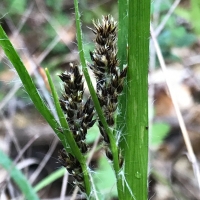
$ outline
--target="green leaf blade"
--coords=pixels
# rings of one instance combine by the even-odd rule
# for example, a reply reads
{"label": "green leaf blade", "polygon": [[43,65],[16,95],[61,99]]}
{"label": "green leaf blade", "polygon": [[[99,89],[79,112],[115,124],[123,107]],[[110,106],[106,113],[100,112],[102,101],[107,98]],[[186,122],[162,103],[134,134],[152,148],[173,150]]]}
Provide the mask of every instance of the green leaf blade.
{"label": "green leaf blade", "polygon": [[63,139],[62,135],[58,130],[59,125],[55,119],[53,115],[48,108],[38,92],[36,87],[31,78],[26,68],[15,50],[7,36],[2,27],[0,25],[0,45],[4,51],[6,55],[13,65],[17,72],[19,76],[26,91],[30,97],[34,104],[37,109],[46,120],[58,136],[61,141],[63,141]]}
{"label": "green leaf blade", "polygon": [[22,173],[21,171],[16,168],[14,164],[7,155],[0,150],[0,165],[8,171],[9,175],[17,185],[24,195],[25,195],[26,199],[37,200],[39,200],[39,198],[30,184],[26,178]]}

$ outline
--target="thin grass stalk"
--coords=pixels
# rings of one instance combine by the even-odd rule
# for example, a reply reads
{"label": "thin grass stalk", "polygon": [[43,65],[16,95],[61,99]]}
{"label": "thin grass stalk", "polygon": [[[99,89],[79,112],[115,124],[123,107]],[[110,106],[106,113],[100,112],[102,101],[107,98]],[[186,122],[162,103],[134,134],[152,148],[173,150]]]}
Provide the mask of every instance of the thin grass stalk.
{"label": "thin grass stalk", "polygon": [[[25,199],[39,200],[38,196],[32,187],[27,179],[17,167],[16,167],[14,162],[12,162],[8,156],[0,149],[0,166],[2,166],[8,172],[9,176],[10,177],[11,177],[14,182],[18,187],[20,189],[24,196],[24,200]],[[6,181],[7,183],[7,178]]]}
{"label": "thin grass stalk", "polygon": [[[70,152],[81,162],[83,158],[83,156],[78,147],[73,137],[68,124],[66,120],[65,116],[62,110],[60,105],[58,96],[54,85],[49,73],[48,69],[46,67],[45,71],[48,79],[48,82],[50,86],[56,110],[62,129],[62,133],[63,131],[64,136],[68,142],[69,145],[71,150]],[[69,152],[68,148],[65,146],[66,151]]]}
{"label": "thin grass stalk", "polygon": [[66,171],[66,170],[63,166],[63,168],[58,169],[50,174],[44,178],[38,183],[33,187],[35,188],[33,188],[35,192],[37,192],[41,190],[52,183],[58,179],[63,177]]}
{"label": "thin grass stalk", "polygon": [[125,189],[124,195],[124,199],[131,200],[129,199],[146,200],[148,192],[147,188],[148,178],[147,174],[148,172],[148,73],[149,53],[150,21],[150,0],[138,0],[136,1],[129,1],[128,22],[128,62],[127,85],[127,91],[126,102],[127,100],[126,117],[127,131],[125,135],[124,153],[125,163],[124,172],[127,183]]}

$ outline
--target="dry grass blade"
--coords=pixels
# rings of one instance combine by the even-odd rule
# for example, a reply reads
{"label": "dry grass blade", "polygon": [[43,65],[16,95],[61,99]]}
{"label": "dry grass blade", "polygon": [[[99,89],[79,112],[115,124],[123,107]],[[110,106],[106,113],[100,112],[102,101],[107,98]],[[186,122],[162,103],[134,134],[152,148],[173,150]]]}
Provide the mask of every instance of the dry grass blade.
{"label": "dry grass blade", "polygon": [[48,10],[45,7],[45,3],[44,3],[40,1],[36,0],[36,4],[39,11],[45,19],[50,25],[53,28],[60,40],[70,49],[69,43],[72,41],[75,36],[76,35],[72,33],[71,28],[73,28],[74,20],[71,20],[71,25],[68,26],[71,27],[66,30],[63,27],[58,21],[59,20],[55,20],[48,14]]}
{"label": "dry grass blade", "polygon": [[[22,159],[22,157],[25,152],[32,144],[32,143],[40,136],[36,135],[34,137],[30,139],[28,143],[18,152],[18,155],[15,159],[13,163],[15,166],[17,163],[20,159],[21,157]],[[9,183],[10,177],[8,174],[6,181],[6,184]]]}
{"label": "dry grass blade", "polygon": [[66,170],[64,177],[63,175],[62,184],[62,185],[60,197],[60,200],[65,200],[65,196],[67,189],[68,180],[69,176],[69,174]]}
{"label": "dry grass blade", "polygon": [[8,133],[10,136],[10,137],[12,140],[18,153],[20,153],[20,145],[17,138],[16,139],[15,131],[14,131],[12,123],[8,122],[10,121],[8,120],[4,117],[4,114],[0,113],[1,118],[2,116],[3,122],[6,128]]}
{"label": "dry grass blade", "polygon": [[56,136],[53,142],[50,147],[50,148],[40,164],[33,174],[31,176],[29,180],[32,185],[40,173],[47,163],[48,161],[51,157],[57,145],[59,140],[58,139]]}
{"label": "dry grass blade", "polygon": [[170,8],[170,9],[167,14],[166,14],[164,18],[160,24],[160,25],[156,28],[155,33],[156,38],[161,32],[165,26],[168,20],[176,8],[179,4],[181,0],[176,0]]}
{"label": "dry grass blade", "polygon": [[176,98],[175,92],[169,80],[169,78],[167,75],[167,70],[164,59],[162,54],[153,29],[151,25],[150,29],[151,31],[151,36],[153,41],[157,56],[161,67],[163,71],[166,83],[172,100],[175,110],[179,123],[183,137],[188,153],[189,158],[191,163],[192,163],[194,173],[198,183],[199,191],[200,189],[200,172],[196,156],[195,156],[187,130],[181,113]]}

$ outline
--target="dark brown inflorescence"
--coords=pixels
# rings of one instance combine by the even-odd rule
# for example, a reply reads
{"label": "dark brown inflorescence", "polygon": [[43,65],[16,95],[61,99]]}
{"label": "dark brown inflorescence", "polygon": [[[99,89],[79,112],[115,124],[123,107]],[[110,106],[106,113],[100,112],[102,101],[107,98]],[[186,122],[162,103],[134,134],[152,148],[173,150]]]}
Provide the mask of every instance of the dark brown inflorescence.
{"label": "dark brown inflorescence", "polygon": [[[94,30],[91,30],[96,34],[95,43],[96,46],[94,51],[90,53],[92,63],[88,65],[92,70],[96,78],[96,90],[98,98],[107,122],[110,127],[113,127],[114,123],[114,116],[118,103],[118,97],[123,89],[123,85],[127,70],[127,66],[120,70],[119,66],[119,62],[117,58],[117,49],[116,45],[117,39],[117,24],[111,16],[104,16],[101,23],[98,21],[94,23]],[[83,101],[84,85],[82,72],[78,65],[71,64],[69,72],[64,72],[59,76],[64,83],[63,99],[60,99],[60,104],[65,114],[71,131],[76,142],[82,153],[86,153],[88,149],[85,140],[88,129],[93,126],[96,120],[93,118],[95,113],[93,104],[90,97],[84,104]],[[85,190],[83,172],[79,162],[72,154],[65,152],[66,151],[61,149],[59,159],[61,163],[75,179],[75,184],[84,192]],[[110,140],[100,120],[99,119],[98,124],[100,132],[104,139],[106,156],[111,160],[113,160],[113,156],[110,147]],[[123,158],[121,155],[121,151],[119,148],[119,166],[123,166]]]}
{"label": "dark brown inflorescence", "polygon": [[79,162],[74,156],[69,153],[66,153],[66,151],[64,149],[59,151],[59,158],[58,158],[60,162],[74,178],[75,180],[74,184],[78,186],[81,190],[83,192],[85,192],[84,179],[82,170],[81,166]]}
{"label": "dark brown inflorescence", "polygon": [[94,106],[93,106],[91,98],[88,98],[88,99],[84,105],[83,101],[84,85],[83,79],[83,75],[78,65],[75,65],[71,64],[70,67],[70,71],[68,72],[63,73],[59,76],[64,83],[64,88],[63,99],[60,100],[60,104],[62,109],[65,113],[67,116],[67,120],[71,131],[72,131],[74,138],[82,153],[86,153],[87,151],[87,147],[85,143],[85,139],[87,132],[88,129],[94,125],[95,121],[93,118],[95,112],[94,111]]}
{"label": "dark brown inflorescence", "polygon": [[[93,62],[92,64],[88,64],[91,69],[95,75],[97,84],[96,85],[97,95],[108,124],[111,128],[114,124],[114,114],[117,108],[118,98],[123,89],[123,85],[125,77],[126,77],[127,67],[125,67],[121,71],[119,67],[119,62],[117,58],[117,48],[116,44],[117,40],[117,22],[110,16],[104,16],[101,23],[98,21],[94,22],[94,29],[92,30],[96,36],[95,41],[96,46],[94,51],[89,53]],[[110,142],[108,136],[103,127],[102,123],[99,120],[99,126],[100,132],[103,137],[108,147]],[[108,158],[112,160],[112,155],[110,149],[106,147],[106,154]]]}
{"label": "dark brown inflorescence", "polygon": [[[64,83],[64,91],[62,95],[64,97],[60,101],[61,108],[67,116],[66,118],[70,129],[79,148],[82,153],[87,153],[88,148],[85,142],[86,135],[89,128],[93,126],[96,120],[93,119],[94,113],[94,106],[90,97],[84,104],[83,101],[84,85],[82,72],[78,65],[70,64],[70,71],[62,73],[59,77]],[[75,183],[81,190],[83,192],[85,192],[84,181],[81,166],[79,162],[74,156],[69,153],[66,153],[65,150],[61,150],[60,153],[59,160],[61,163],[74,178],[76,180]]]}

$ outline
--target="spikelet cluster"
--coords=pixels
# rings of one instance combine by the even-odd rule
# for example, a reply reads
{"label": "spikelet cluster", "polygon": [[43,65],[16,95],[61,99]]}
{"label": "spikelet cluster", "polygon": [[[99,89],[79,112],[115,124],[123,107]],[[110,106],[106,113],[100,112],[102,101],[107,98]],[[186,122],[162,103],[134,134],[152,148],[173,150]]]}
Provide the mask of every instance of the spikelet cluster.
{"label": "spikelet cluster", "polygon": [[60,100],[60,104],[62,109],[65,113],[67,115],[67,119],[70,129],[73,134],[74,138],[82,153],[86,153],[87,151],[87,147],[85,143],[86,134],[88,129],[93,126],[96,120],[94,119],[93,121],[94,111],[94,107],[90,98],[89,97],[85,104],[83,102],[84,84],[83,79],[83,75],[78,65],[70,64],[70,68],[69,72],[65,72],[60,75],[61,80],[64,82],[64,93],[62,94],[63,98],[61,99]]}
{"label": "spikelet cluster", "polygon": [[[123,85],[127,70],[126,66],[120,70],[119,66],[119,62],[117,58],[117,49],[116,45],[117,39],[117,23],[110,15],[103,17],[102,22],[98,21],[94,22],[94,29],[92,29],[95,35],[95,48],[93,52],[90,52],[92,63],[88,64],[95,76],[96,80],[96,93],[107,122],[110,127],[113,127],[115,122],[114,119],[115,112],[118,104],[118,97],[123,89]],[[78,65],[72,64],[70,66],[70,70],[61,74],[60,77],[64,84],[64,91],[60,100],[60,104],[64,112],[75,141],[80,149],[81,153],[86,153],[88,149],[85,140],[88,129],[93,126],[96,120],[93,118],[95,113],[93,104],[90,97],[84,104],[83,101],[84,85],[82,72]],[[83,174],[81,166],[78,160],[74,156],[69,153],[67,153],[61,149],[59,159],[61,163],[75,179],[75,183],[83,192],[85,191]],[[108,135],[104,129],[100,120],[98,120],[98,124],[100,132],[104,140],[106,154],[109,159],[113,161],[113,156],[110,147],[110,141]],[[119,148],[119,166],[123,166],[123,157]]]}
{"label": "spikelet cluster", "polygon": [[[74,139],[82,153],[85,153],[89,150],[85,142],[87,131],[89,128],[93,126],[96,120],[93,119],[94,113],[94,106],[90,97],[84,104],[83,101],[84,85],[83,76],[82,72],[78,65],[70,64],[70,71],[62,73],[59,77],[63,81],[64,85],[64,91],[62,95],[62,99],[60,99],[60,104],[62,109],[66,115],[66,118],[70,129],[73,134]],[[84,183],[82,175],[82,171],[81,166],[77,159],[72,156],[71,154],[67,153],[63,150],[60,153],[59,159],[61,163],[75,179],[76,183],[83,192],[84,190]]]}
{"label": "spikelet cluster", "polygon": [[[98,21],[93,23],[94,27],[93,31],[95,35],[95,48],[93,52],[90,52],[91,59],[93,62],[92,64],[88,64],[91,69],[95,75],[97,84],[96,85],[96,89],[98,98],[108,124],[111,128],[114,124],[114,115],[117,108],[118,101],[118,97],[123,89],[123,85],[125,77],[126,77],[127,67],[121,70],[120,70],[119,66],[119,62],[117,58],[117,44],[116,46],[117,38],[116,34],[117,30],[117,23],[112,17],[108,15],[103,17],[102,22]],[[106,153],[107,157],[112,160],[112,154],[109,148],[109,142],[110,144],[109,138],[103,127],[102,123],[99,120],[99,126],[100,132],[103,137],[106,144],[107,144]]]}
{"label": "spikelet cluster", "polygon": [[78,186],[81,190],[83,192],[85,192],[84,179],[82,170],[81,166],[79,162],[74,156],[69,153],[66,153],[66,151],[64,149],[59,151],[59,156],[58,158],[60,162],[74,178],[75,180],[74,184]]}

